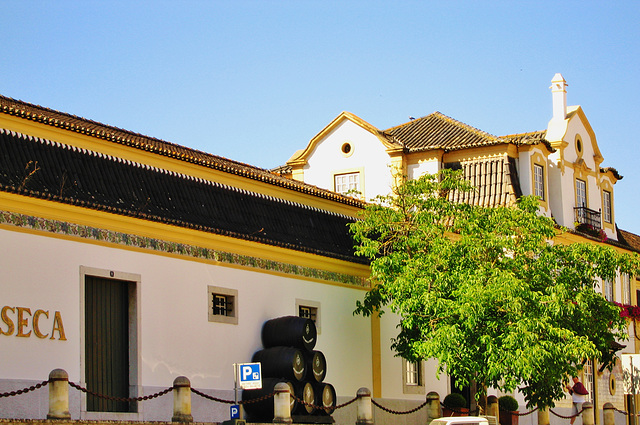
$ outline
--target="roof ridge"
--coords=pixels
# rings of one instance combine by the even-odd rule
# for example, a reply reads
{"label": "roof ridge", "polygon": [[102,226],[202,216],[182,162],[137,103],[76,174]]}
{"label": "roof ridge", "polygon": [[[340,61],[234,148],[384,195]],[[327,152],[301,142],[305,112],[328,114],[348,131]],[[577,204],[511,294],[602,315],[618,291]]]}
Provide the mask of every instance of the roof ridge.
{"label": "roof ridge", "polygon": [[17,116],[24,119],[30,120],[123,145],[206,167],[260,181],[344,204],[361,207],[364,203],[354,198],[344,196],[328,190],[277,175],[269,170],[160,139],[102,123],[75,115],[59,111],[20,100],[0,95],[0,113]]}
{"label": "roof ridge", "polygon": [[434,114],[445,120],[446,120],[455,125],[477,134],[477,135],[487,137],[499,141],[500,137],[479,129],[463,122],[448,116],[438,111],[437,110]]}

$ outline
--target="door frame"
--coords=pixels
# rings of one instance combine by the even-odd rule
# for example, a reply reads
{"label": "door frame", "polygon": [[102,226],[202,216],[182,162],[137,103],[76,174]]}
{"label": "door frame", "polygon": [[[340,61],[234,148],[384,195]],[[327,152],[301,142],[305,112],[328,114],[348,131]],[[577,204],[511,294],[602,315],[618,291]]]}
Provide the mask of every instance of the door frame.
{"label": "door frame", "polygon": [[[86,276],[91,276],[113,280],[133,282],[129,290],[129,397],[138,397],[142,395],[141,374],[141,351],[140,336],[141,322],[140,318],[141,286],[141,276],[137,274],[117,271],[84,266],[80,266],[80,288],[79,292],[80,310],[80,376],[81,380],[80,385],[86,388],[85,326],[85,284]],[[81,391],[80,410],[80,420],[122,420],[143,421],[143,403],[137,403],[137,412],[133,413],[109,412],[87,412],[87,395]]]}

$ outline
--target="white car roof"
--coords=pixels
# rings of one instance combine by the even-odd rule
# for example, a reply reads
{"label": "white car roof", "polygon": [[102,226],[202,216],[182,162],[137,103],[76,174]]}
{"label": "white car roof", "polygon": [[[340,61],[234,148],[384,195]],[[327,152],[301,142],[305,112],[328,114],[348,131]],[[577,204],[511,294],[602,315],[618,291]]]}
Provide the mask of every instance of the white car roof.
{"label": "white car roof", "polygon": [[429,425],[469,425],[473,424],[482,425],[488,425],[489,423],[487,417],[471,416],[464,417],[443,417],[435,419]]}

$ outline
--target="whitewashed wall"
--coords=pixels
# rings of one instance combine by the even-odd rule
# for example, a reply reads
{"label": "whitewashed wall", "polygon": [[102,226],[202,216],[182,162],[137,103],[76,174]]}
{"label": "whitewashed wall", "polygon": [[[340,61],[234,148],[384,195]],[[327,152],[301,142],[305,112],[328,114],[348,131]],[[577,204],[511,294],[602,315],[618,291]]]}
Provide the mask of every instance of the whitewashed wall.
{"label": "whitewashed wall", "polygon": [[[366,199],[371,199],[377,195],[389,193],[391,189],[391,175],[389,167],[390,159],[378,137],[349,120],[345,119],[316,145],[315,149],[308,158],[308,162],[304,170],[304,182],[332,190],[334,189],[333,174],[338,173],[356,171],[360,168],[364,168],[364,195]],[[345,156],[341,149],[344,143],[350,143],[352,148],[351,152]]]}
{"label": "whitewashed wall", "polygon": [[[0,229],[0,274],[2,305],[17,306],[61,312],[67,341],[10,336],[0,334],[0,392],[11,390],[21,385],[46,380],[50,371],[55,368],[66,369],[72,382],[81,382],[82,308],[80,266],[137,274],[141,276],[139,309],[140,383],[148,394],[171,386],[176,376],[188,376],[194,388],[217,390],[228,396],[233,394],[233,362],[249,362],[253,353],[261,348],[260,331],[265,320],[286,315],[296,315],[296,298],[320,302],[321,314],[321,331],[316,348],[325,354],[328,368],[326,381],[334,385],[339,396],[352,398],[360,387],[372,387],[372,368],[370,319],[352,315],[356,300],[363,296],[362,290],[219,266],[161,255]],[[208,322],[207,285],[238,289],[239,324],[235,325]],[[45,417],[47,408],[46,389],[21,399],[0,399],[0,417]],[[170,420],[172,399],[170,395],[141,405],[145,420]],[[194,409],[194,419],[211,421],[211,408]],[[228,419],[228,406],[221,405],[216,420]],[[47,321],[43,316],[40,328],[47,332]],[[72,389],[72,404],[79,401]],[[0,328],[8,330],[1,321]]]}

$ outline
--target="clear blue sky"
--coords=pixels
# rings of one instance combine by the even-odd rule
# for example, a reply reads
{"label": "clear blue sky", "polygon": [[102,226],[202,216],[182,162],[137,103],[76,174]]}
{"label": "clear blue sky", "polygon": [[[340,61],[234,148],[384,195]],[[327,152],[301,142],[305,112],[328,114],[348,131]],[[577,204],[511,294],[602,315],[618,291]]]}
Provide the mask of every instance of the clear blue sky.
{"label": "clear blue sky", "polygon": [[568,83],[568,104],[582,106],[594,130],[606,165],[614,167],[625,177],[615,187],[616,220],[621,228],[640,234],[638,187],[640,183],[640,137],[637,130],[640,113],[640,1],[562,1],[285,1],[2,1],[0,5],[0,93],[9,96],[265,168],[281,165],[343,110],[352,112],[382,130],[436,110],[492,134],[501,135],[545,129],[551,114],[550,79],[560,71]]}

